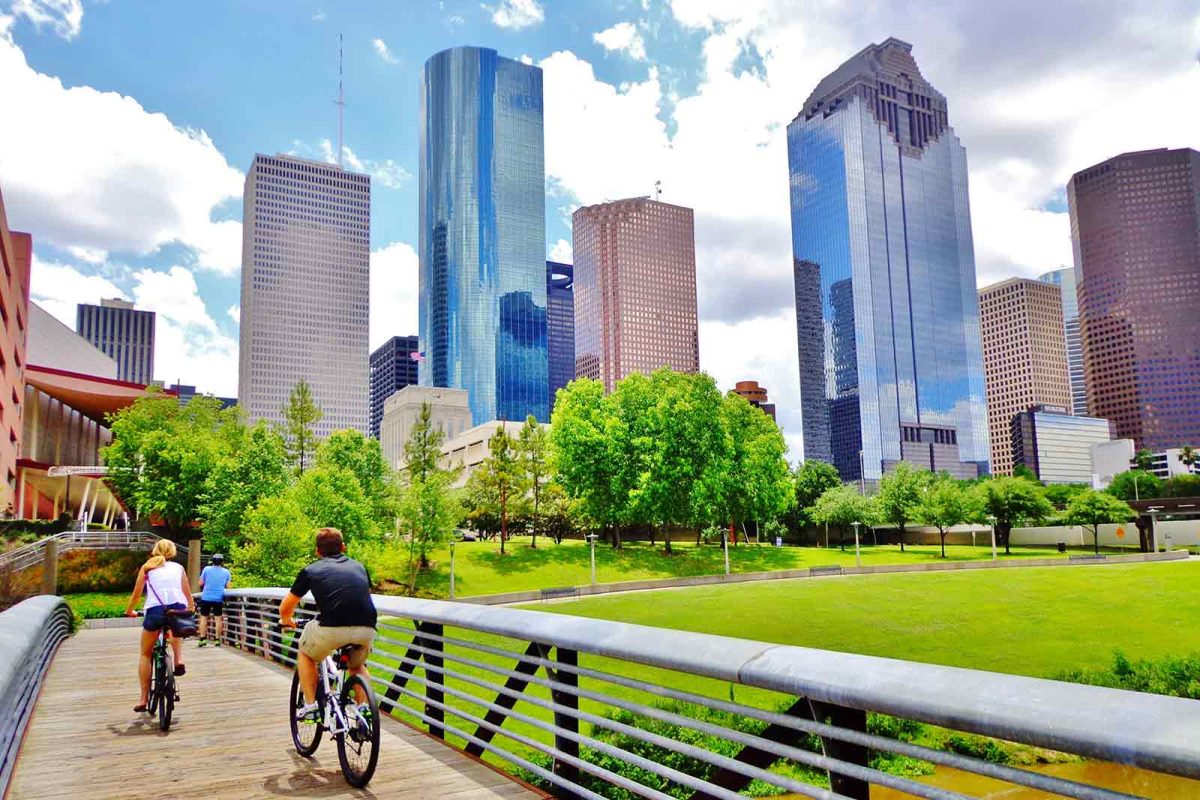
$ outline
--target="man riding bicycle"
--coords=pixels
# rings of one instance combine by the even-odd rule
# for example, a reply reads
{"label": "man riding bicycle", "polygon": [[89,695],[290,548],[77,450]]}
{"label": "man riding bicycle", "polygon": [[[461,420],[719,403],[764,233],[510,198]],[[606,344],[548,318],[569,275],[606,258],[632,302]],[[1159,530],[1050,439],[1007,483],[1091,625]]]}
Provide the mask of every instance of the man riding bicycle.
{"label": "man riding bicycle", "polygon": [[336,650],[347,645],[356,645],[349,658],[348,669],[363,678],[369,686],[370,676],[365,664],[375,635],[377,616],[370,593],[370,582],[365,568],[358,562],[347,557],[341,531],[327,527],[317,530],[316,553],[319,559],[301,570],[280,606],[281,624],[286,627],[295,627],[294,612],[304,596],[311,591],[319,611],[317,619],[306,624],[300,637],[297,670],[306,706],[296,711],[298,719],[319,713],[319,705],[316,699],[318,674],[316,665]]}

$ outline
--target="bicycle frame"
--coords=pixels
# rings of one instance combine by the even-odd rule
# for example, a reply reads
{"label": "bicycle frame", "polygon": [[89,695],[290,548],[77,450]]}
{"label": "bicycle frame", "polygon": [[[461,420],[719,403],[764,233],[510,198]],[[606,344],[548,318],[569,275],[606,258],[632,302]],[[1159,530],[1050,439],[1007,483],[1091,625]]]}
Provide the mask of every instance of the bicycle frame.
{"label": "bicycle frame", "polygon": [[326,707],[325,726],[332,736],[345,733],[349,730],[349,724],[339,701],[346,674],[338,668],[332,654],[322,660],[319,666],[319,676],[324,690]]}

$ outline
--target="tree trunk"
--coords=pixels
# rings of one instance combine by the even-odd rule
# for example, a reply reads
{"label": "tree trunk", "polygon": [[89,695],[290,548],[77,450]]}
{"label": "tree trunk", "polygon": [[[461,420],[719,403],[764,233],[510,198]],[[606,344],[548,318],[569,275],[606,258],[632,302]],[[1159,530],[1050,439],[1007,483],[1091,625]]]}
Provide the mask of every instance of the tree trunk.
{"label": "tree trunk", "polygon": [[505,542],[507,538],[507,500],[506,493],[502,488],[500,497],[501,503],[501,520],[500,543],[500,551],[501,555],[505,555]]}
{"label": "tree trunk", "polygon": [[616,550],[621,550],[623,546],[622,543],[620,525],[614,525],[612,530],[613,534],[613,548]]}
{"label": "tree trunk", "polygon": [[655,544],[655,527],[653,523],[649,527],[649,544],[652,548]]}
{"label": "tree trunk", "polygon": [[696,538],[696,544],[697,546],[701,545],[702,539],[703,528],[697,525]]}
{"label": "tree trunk", "polygon": [[1094,551],[1094,555],[1099,555],[1098,542],[1098,524],[1093,527]]}
{"label": "tree trunk", "polygon": [[1002,539],[1002,541],[1006,555],[1011,555],[1010,545],[1012,524],[1007,522],[996,524],[997,535]]}
{"label": "tree trunk", "polygon": [[667,523],[663,523],[663,536],[665,543],[665,553],[669,555],[672,554],[671,539],[670,533],[667,527]]}
{"label": "tree trunk", "polygon": [[941,544],[941,557],[946,559],[945,546],[946,532],[940,529],[939,528],[939,532]]}
{"label": "tree trunk", "polygon": [[899,530],[900,548],[902,553],[905,552],[906,524],[902,523],[899,526]]}
{"label": "tree trunk", "polygon": [[531,549],[536,549],[537,545],[536,543],[537,537],[538,527],[540,523],[540,518],[538,513],[539,507],[538,501],[539,501],[538,491],[539,487],[539,480],[536,476],[534,479],[533,492],[534,506],[532,524],[532,534]]}

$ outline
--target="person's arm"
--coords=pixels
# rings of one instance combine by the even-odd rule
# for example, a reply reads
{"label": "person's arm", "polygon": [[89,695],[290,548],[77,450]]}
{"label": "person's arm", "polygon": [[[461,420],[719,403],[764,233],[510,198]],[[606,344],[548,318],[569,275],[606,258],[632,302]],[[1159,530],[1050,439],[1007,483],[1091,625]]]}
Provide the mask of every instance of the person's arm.
{"label": "person's arm", "polygon": [[195,603],[190,586],[186,570],[181,572],[181,587],[187,599],[188,612],[195,612]]}
{"label": "person's arm", "polygon": [[199,589],[202,593],[203,589],[204,591],[206,575],[209,571],[209,567],[205,567],[201,572],[199,578]]}
{"label": "person's arm", "polygon": [[309,580],[306,567],[299,572],[288,594],[281,601],[280,612],[281,626],[289,628],[295,627],[294,612],[304,596],[309,590]]}
{"label": "person's arm", "polygon": [[140,569],[137,578],[125,611],[125,616],[130,617],[136,616],[134,608],[144,589],[144,585],[146,580],[146,574],[144,569]]}

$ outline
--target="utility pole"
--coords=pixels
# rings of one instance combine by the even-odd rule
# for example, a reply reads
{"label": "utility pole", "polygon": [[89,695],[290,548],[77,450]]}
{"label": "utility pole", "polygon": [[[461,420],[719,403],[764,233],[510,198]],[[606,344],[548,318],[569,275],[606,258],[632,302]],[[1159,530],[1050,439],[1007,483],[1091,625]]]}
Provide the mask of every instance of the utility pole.
{"label": "utility pole", "polygon": [[655,200],[660,202],[661,194],[661,180],[655,180]]}

